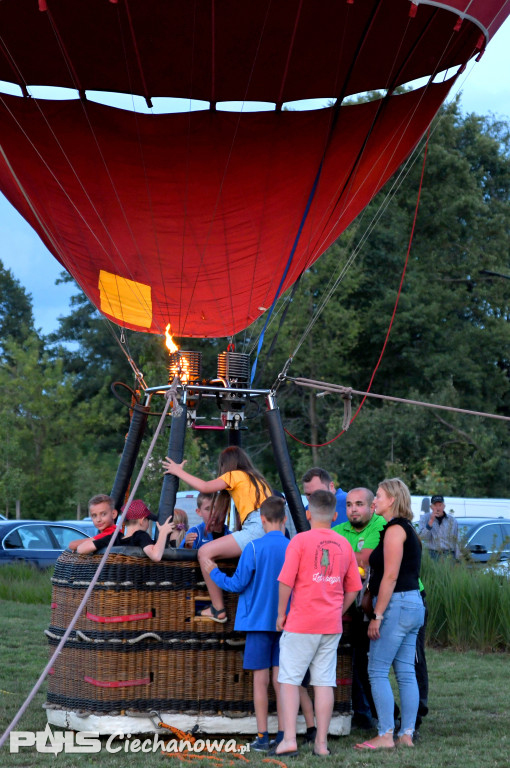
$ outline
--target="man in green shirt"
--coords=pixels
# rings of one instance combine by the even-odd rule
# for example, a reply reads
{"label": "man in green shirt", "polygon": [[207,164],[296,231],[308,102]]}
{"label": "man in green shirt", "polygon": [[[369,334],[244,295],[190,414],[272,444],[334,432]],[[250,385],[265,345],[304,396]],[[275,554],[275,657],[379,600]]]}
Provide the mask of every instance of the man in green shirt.
{"label": "man in green shirt", "polygon": [[[334,527],[333,530],[346,538],[353,548],[362,579],[366,579],[369,556],[379,542],[381,532],[386,523],[383,517],[373,513],[372,506],[374,495],[368,488],[359,487],[349,491],[346,500],[346,512],[348,520]],[[368,661],[369,640],[367,633],[368,624],[365,620],[361,606],[352,606],[348,613],[351,619],[353,654],[353,669],[352,702],[354,712],[351,725],[368,729],[373,727],[373,719],[377,716],[371,693],[367,667]]]}
{"label": "man in green shirt", "polygon": [[346,538],[353,548],[358,565],[366,571],[370,554],[379,542],[380,534],[386,523],[382,516],[375,515],[371,508],[374,496],[368,488],[355,488],[348,492],[346,502],[347,522],[341,523],[332,529]]}

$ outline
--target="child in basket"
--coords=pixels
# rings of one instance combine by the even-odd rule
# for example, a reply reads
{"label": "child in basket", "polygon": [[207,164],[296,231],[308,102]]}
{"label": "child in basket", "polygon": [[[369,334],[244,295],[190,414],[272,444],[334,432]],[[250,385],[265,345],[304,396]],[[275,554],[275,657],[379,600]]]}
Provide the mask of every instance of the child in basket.
{"label": "child in basket", "polygon": [[187,532],[184,539],[180,544],[180,548],[195,549],[199,549],[202,545],[212,541],[220,535],[227,535],[231,533],[226,524],[223,527],[223,532],[219,532],[219,535],[214,535],[212,531],[208,531],[207,528],[212,511],[215,494],[198,493],[197,500],[196,514],[201,517],[203,522],[196,526],[192,526]]}

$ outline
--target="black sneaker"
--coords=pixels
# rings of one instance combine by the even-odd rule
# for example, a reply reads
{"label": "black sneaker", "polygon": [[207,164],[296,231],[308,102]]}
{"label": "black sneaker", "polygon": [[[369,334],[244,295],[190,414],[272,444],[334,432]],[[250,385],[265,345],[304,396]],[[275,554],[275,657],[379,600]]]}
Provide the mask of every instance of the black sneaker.
{"label": "black sneaker", "polygon": [[268,736],[262,737],[258,734],[257,737],[250,745],[250,750],[258,751],[263,752],[267,752],[270,747]]}
{"label": "black sneaker", "polygon": [[304,735],[303,739],[303,743],[311,743],[315,741],[316,735],[317,732],[315,727],[311,727],[313,728],[308,728],[306,733]]}

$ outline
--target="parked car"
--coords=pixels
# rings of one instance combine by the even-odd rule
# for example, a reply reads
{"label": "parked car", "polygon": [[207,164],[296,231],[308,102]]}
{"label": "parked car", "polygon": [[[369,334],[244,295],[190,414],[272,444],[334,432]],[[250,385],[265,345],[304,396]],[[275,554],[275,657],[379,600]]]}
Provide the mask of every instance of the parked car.
{"label": "parked car", "polygon": [[57,522],[60,524],[66,525],[77,528],[84,533],[84,535],[88,537],[92,537],[98,534],[99,532],[92,521],[90,517],[88,517],[80,520],[72,519],[58,520]]}
{"label": "parked car", "polygon": [[469,551],[471,559],[477,562],[485,563],[496,556],[499,561],[508,561],[510,557],[510,519],[500,518],[484,518],[458,517],[460,544]]}
{"label": "parked car", "polygon": [[28,563],[40,568],[52,566],[71,541],[91,535],[85,530],[60,522],[29,520],[10,520],[8,521],[0,521],[0,565],[5,563],[22,562]]}

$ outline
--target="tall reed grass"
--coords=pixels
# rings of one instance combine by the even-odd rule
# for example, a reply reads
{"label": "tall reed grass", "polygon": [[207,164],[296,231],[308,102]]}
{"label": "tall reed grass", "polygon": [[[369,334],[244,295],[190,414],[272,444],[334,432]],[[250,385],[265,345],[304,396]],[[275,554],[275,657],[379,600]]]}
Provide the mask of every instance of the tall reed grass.
{"label": "tall reed grass", "polygon": [[479,564],[455,563],[451,560],[433,561],[425,551],[422,560],[421,577],[425,587],[429,614],[427,626],[427,643],[453,647],[459,650],[472,649],[482,651],[501,650],[510,651],[510,579],[503,575],[487,572]]}
{"label": "tall reed grass", "polygon": [[51,601],[52,589],[51,578],[53,571],[52,567],[41,571],[22,563],[8,564],[0,566],[0,599],[29,604],[44,604],[49,605]]}
{"label": "tall reed grass", "polygon": [[[433,645],[465,650],[471,649],[481,651],[503,650],[510,651],[510,579],[504,576],[486,572],[479,566],[445,560],[433,561],[424,550],[421,576],[426,590],[429,615],[427,626],[427,642]],[[0,566],[0,598],[20,603],[49,605],[51,601],[51,582],[52,568],[41,571],[22,564]]]}

